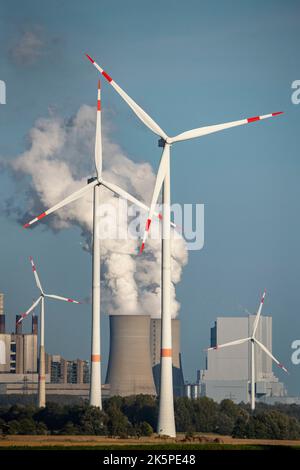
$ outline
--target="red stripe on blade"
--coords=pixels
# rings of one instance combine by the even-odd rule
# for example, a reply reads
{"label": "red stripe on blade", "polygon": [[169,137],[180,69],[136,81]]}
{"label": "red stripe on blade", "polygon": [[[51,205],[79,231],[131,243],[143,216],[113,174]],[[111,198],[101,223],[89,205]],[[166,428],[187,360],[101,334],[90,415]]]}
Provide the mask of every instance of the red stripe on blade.
{"label": "red stripe on blade", "polygon": [[28,223],[27,223],[23,225],[23,228],[27,228],[31,225]]}
{"label": "red stripe on blade", "polygon": [[273,115],[271,116],[276,116],[284,113],[282,112],[276,112],[271,114]]}
{"label": "red stripe on blade", "polygon": [[85,54],[87,58],[92,62],[90,63],[94,63],[94,60],[87,54]]}
{"label": "red stripe on blade", "polygon": [[44,213],[40,214],[37,218],[39,220],[43,218],[47,215],[45,211]]}
{"label": "red stripe on blade", "polygon": [[145,246],[145,243],[143,242],[140,248],[139,254],[140,253],[141,255],[143,251]]}
{"label": "red stripe on blade", "polygon": [[97,105],[97,110],[100,111],[101,109],[101,102],[102,101],[98,100]]}
{"label": "red stripe on blade", "polygon": [[149,231],[149,230],[151,223],[151,219],[147,219],[146,226],[145,230],[148,231]]}
{"label": "red stripe on blade", "polygon": [[159,214],[158,216],[161,221],[163,217],[162,214]]}
{"label": "red stripe on blade", "polygon": [[248,123],[254,122],[260,120],[260,117],[258,116],[254,117],[252,117],[247,119]]}
{"label": "red stripe on blade", "polygon": [[112,78],[104,71],[103,70],[102,74],[110,83],[112,80]]}

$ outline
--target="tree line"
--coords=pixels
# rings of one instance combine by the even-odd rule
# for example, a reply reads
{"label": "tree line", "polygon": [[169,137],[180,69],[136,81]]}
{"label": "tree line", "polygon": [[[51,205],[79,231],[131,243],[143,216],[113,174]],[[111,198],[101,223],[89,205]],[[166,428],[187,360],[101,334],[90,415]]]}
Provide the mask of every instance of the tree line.
{"label": "tree line", "polygon": [[[155,397],[144,395],[128,397],[113,397],[104,401],[102,411],[85,403],[70,404],[48,403],[46,408],[40,409],[31,404],[0,405],[0,434],[30,434],[93,435],[128,437],[150,436],[154,432],[158,415],[158,402]],[[250,409],[249,405],[236,405],[231,400],[225,399],[219,404],[208,398],[204,397],[193,400],[182,398],[175,399],[175,415],[177,431],[191,435],[198,432],[225,435],[242,438],[279,439],[300,439],[300,405],[280,405],[270,406],[259,403],[254,414]]]}

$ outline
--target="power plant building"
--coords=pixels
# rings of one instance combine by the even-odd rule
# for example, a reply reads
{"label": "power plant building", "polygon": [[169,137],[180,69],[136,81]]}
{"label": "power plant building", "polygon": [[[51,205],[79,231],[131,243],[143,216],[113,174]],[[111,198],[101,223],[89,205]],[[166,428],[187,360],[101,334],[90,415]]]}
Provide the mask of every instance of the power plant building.
{"label": "power plant building", "polygon": [[[206,366],[205,370],[198,371],[198,380],[200,385],[201,395],[209,397],[219,402],[226,398],[230,399],[236,403],[242,402],[247,403],[250,399],[251,361],[251,346],[249,342],[236,346],[207,351]],[[255,348],[255,382],[256,398],[271,397],[284,397],[287,393],[284,384],[279,381],[272,371],[272,360],[259,348]],[[214,325],[211,329],[211,337],[210,346],[214,347],[220,344],[251,336],[255,315],[250,315],[247,317],[218,317]],[[272,316],[261,316],[257,331],[257,339],[267,347],[272,352]]]}

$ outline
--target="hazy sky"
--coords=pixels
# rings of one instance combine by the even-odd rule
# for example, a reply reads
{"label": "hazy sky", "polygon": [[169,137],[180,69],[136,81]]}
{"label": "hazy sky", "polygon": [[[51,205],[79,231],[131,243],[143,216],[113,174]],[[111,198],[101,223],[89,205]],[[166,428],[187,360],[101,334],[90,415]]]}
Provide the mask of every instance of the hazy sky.
{"label": "hazy sky", "polygon": [[[192,128],[282,110],[286,113],[275,119],[231,130],[175,146],[172,155],[172,200],[183,203],[205,203],[205,245],[203,250],[191,253],[177,292],[181,307],[180,311],[184,373],[187,380],[195,380],[196,369],[204,366],[203,350],[209,343],[209,330],[217,316],[246,315],[245,310],[255,311],[264,287],[268,290],[264,313],[273,315],[273,351],[290,370],[288,378],[274,367],[275,374],[288,385],[290,394],[300,394],[299,367],[291,364],[291,342],[300,338],[299,283],[299,201],[300,191],[299,178],[300,162],[298,151],[300,106],[291,103],[291,83],[299,78],[300,3],[296,1],[170,1],[119,0],[110,3],[99,0],[46,2],[34,1],[0,0],[0,78],[7,84],[7,105],[0,105],[0,154],[2,161],[11,161],[28,147],[28,133],[38,118],[54,114],[69,119],[83,104],[94,105],[97,72],[83,56],[86,51],[106,68],[121,86],[154,117],[170,135]],[[91,277],[91,256],[81,249],[82,238],[77,228],[54,233],[41,226],[25,232],[13,213],[8,216],[5,206],[16,190],[21,200],[27,184],[15,182],[2,168],[0,184],[1,207],[0,288],[6,295],[6,310],[9,329],[13,328],[15,314],[23,311],[37,294],[28,261],[29,254],[35,256],[43,282],[51,291],[80,298],[89,297]],[[156,138],[142,126],[113,89],[106,82],[103,86],[104,116],[111,128],[111,137],[133,161],[148,161],[156,172],[160,154]],[[76,306],[53,304],[47,308],[46,331],[46,348],[51,353],[60,353],[69,358],[78,357],[88,358],[90,353],[90,305]],[[106,361],[108,346],[108,323],[106,315],[103,320],[103,350]]]}

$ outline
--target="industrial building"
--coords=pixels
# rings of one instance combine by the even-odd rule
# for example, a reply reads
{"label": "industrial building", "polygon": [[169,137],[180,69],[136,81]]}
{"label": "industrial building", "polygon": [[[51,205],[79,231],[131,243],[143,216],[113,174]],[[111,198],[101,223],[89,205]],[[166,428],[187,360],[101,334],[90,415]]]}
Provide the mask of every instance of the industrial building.
{"label": "industrial building", "polygon": [[50,378],[50,383],[55,384],[89,384],[90,376],[90,369],[88,361],[83,360],[79,359],[73,360],[68,360],[64,359],[61,355],[50,355],[46,353],[46,374],[49,374]]}
{"label": "industrial building", "polygon": [[[37,342],[38,321],[36,316],[32,316],[32,332],[28,334],[22,334],[22,323],[16,325],[15,333],[6,333],[5,323],[4,302],[4,294],[0,294],[0,393],[6,393],[12,387],[16,387],[25,390],[32,384],[37,384],[38,378],[38,365]],[[16,315],[16,322],[20,317]]]}
{"label": "industrial building", "polygon": [[[219,402],[226,398],[230,399],[236,403],[244,402],[245,403],[249,402],[249,387],[251,376],[251,352],[249,343],[245,343],[237,346],[221,349],[211,350],[207,352],[206,363],[206,368],[198,372],[197,383],[198,389],[195,388],[194,395],[198,393],[200,395],[209,397]],[[272,360],[258,348],[255,348],[255,355],[256,371],[255,369],[256,395],[257,399],[269,397],[285,397],[287,392],[284,386],[274,374],[272,370]],[[255,315],[250,315],[247,317],[218,317],[214,325],[211,329],[211,337],[210,346],[212,347],[234,340],[251,336]],[[257,331],[257,339],[272,352],[272,317],[268,316],[262,316]]]}

